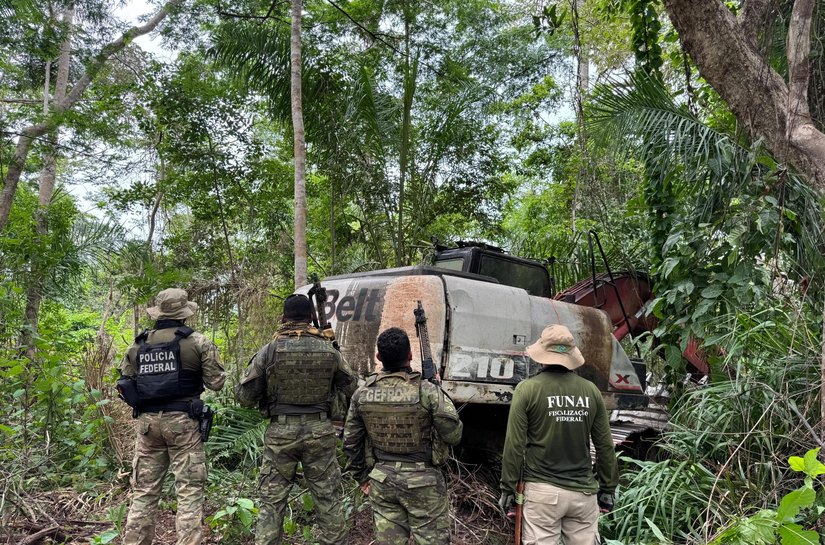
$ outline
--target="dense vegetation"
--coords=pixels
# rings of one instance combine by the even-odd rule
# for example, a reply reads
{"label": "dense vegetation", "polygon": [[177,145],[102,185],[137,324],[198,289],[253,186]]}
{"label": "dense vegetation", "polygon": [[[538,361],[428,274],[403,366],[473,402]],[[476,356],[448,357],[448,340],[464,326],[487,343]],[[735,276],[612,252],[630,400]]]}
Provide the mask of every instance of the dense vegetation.
{"label": "dense vegetation", "polygon": [[[537,260],[555,257],[553,273],[562,288],[590,275],[586,232],[598,232],[613,268],[646,272],[655,282],[657,329],[634,342],[670,392],[671,425],[653,461],[626,460],[616,511],[602,520],[602,534],[614,544],[659,543],[814,544],[825,534],[822,456],[812,449],[825,446],[825,343],[825,241],[821,176],[795,144],[784,151],[762,125],[742,116],[735,93],[708,63],[678,0],[417,1],[307,0],[303,14],[303,117],[306,131],[307,257],[309,271],[325,275],[428,262],[433,241],[483,240]],[[293,129],[290,100],[290,4],[249,0],[197,0],[140,7],[141,15],[160,14],[148,22],[122,22],[110,1],[0,0],[0,174],[4,178],[0,228],[0,520],[18,530],[23,521],[55,521],[61,493],[85,504],[84,516],[113,520],[114,530],[87,533],[99,544],[114,540],[123,518],[131,459],[130,414],[112,391],[119,359],[137,331],[149,325],[144,309],[152,296],[168,286],[184,287],[201,308],[191,324],[216,341],[230,377],[224,391],[209,398],[220,416],[210,444],[210,525],[225,542],[243,542],[253,521],[255,470],[263,425],[258,414],[236,408],[231,394],[247,360],[275,329],[282,299],[294,289]],[[754,22],[743,38],[780,82],[792,81],[788,96],[801,96],[814,136],[825,129],[825,6],[809,0],[718,1],[725,14]],[[311,541],[311,498],[297,489],[287,530],[297,540]],[[691,339],[701,339],[712,371],[704,381],[687,380],[682,351]],[[364,507],[352,482],[345,503],[353,519]],[[488,519],[498,517],[484,494],[471,498]],[[474,535],[495,544],[505,538],[494,532]],[[163,36],[151,48],[141,33]]]}

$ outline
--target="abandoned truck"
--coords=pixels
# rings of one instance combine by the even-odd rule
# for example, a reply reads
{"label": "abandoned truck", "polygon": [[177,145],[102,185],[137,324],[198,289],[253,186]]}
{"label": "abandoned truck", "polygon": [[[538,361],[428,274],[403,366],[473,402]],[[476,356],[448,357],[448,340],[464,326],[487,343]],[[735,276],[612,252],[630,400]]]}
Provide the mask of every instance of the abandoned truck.
{"label": "abandoned truck", "polygon": [[[623,286],[625,303],[616,288],[590,298],[615,305],[617,297],[624,318],[620,328],[607,312],[588,306],[588,290],[579,285],[552,298],[550,273],[542,263],[509,255],[497,248],[477,243],[460,243],[456,248],[438,250],[432,266],[412,266],[327,277],[322,281],[327,294],[324,312],[348,362],[362,377],[376,371],[375,346],[378,333],[394,325],[408,331],[413,347],[413,368],[421,371],[421,355],[416,346],[414,310],[420,300],[426,313],[432,357],[445,391],[451,396],[465,424],[464,445],[498,452],[502,443],[510,401],[516,384],[539,370],[525,353],[525,347],[536,339],[547,324],[564,324],[573,334],[587,362],[576,372],[598,385],[608,409],[614,412],[611,425],[616,443],[639,455],[640,443],[661,428],[666,417],[660,409],[649,410],[650,400],[646,392],[646,370],[643,361],[629,359],[613,330],[622,336],[645,325],[643,306],[650,294],[635,283]],[[599,287],[594,276],[593,291]],[[298,290],[307,293],[310,286]]]}

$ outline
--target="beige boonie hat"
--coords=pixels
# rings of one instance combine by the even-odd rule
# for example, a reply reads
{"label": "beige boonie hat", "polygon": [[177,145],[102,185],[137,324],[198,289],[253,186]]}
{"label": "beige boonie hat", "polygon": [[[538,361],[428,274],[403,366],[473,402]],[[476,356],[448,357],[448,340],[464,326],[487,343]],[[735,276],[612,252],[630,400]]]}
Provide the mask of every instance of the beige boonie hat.
{"label": "beige boonie hat", "polygon": [[161,291],[155,298],[156,306],[147,308],[145,312],[154,320],[163,319],[161,318],[182,320],[191,317],[198,308],[196,303],[188,301],[188,295],[185,290],[176,288],[172,288]]}
{"label": "beige boonie hat", "polygon": [[541,364],[548,365],[560,365],[568,369],[573,370],[583,365],[585,361],[571,333],[567,327],[560,325],[549,325],[543,331],[539,339],[525,349],[530,358]]}

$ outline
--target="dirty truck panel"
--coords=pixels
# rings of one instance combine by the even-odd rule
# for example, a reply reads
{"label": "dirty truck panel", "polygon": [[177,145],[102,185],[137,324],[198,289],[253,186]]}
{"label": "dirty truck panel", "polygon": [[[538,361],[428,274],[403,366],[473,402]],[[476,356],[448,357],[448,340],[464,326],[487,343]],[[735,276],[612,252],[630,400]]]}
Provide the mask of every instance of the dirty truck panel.
{"label": "dirty truck panel", "polygon": [[[421,364],[413,311],[420,300],[427,314],[431,350],[445,389],[456,403],[487,404],[509,404],[515,384],[538,371],[538,365],[525,356],[525,349],[548,324],[563,324],[571,330],[586,360],[579,373],[596,384],[603,393],[608,408],[642,406],[647,404],[640,381],[629,359],[612,333],[612,325],[606,315],[598,310],[529,295],[525,290],[488,281],[480,282],[477,275],[450,273],[430,267],[407,267],[329,278],[323,280],[328,296],[325,311],[348,362],[363,377],[381,367],[375,356],[375,343],[379,332],[396,325],[409,333],[413,351],[412,367],[420,371]],[[307,293],[307,286],[298,291]]]}

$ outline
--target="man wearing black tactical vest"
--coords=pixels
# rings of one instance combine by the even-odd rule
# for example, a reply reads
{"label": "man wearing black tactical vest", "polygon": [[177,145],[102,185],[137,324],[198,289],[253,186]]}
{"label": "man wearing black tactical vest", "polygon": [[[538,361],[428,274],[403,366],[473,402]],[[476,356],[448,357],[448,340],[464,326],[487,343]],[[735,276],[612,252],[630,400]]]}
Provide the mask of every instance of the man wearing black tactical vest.
{"label": "man wearing black tactical vest", "polygon": [[180,289],[165,289],[155,297],[156,306],[147,308],[147,314],[156,321],[154,328],[140,333],[122,360],[118,389],[137,419],[137,435],[132,482],[132,500],[123,537],[123,545],[150,545],[155,535],[155,520],[164,479],[169,468],[174,475],[177,500],[176,528],[178,545],[197,545],[201,544],[206,463],[199,418],[202,405],[199,398],[205,387],[217,391],[224,387],[225,375],[216,346],[203,335],[186,326],[184,322],[198,308],[196,303],[188,301],[187,291]]}
{"label": "man wearing black tactical vest", "polygon": [[[369,496],[374,516],[376,545],[406,545],[412,534],[417,544],[442,545],[450,543],[449,518],[449,504],[445,479],[438,466],[447,461],[449,445],[457,445],[461,438],[462,424],[452,402],[439,386],[422,379],[421,374],[411,370],[412,352],[407,334],[399,328],[389,328],[380,334],[377,340],[377,359],[382,362],[383,370],[369,377],[353,396],[344,430],[344,450],[349,460],[348,467],[364,493]],[[367,456],[375,460],[374,468],[368,467]]]}
{"label": "man wearing black tactical vest", "polygon": [[235,394],[240,404],[247,407],[256,407],[271,420],[265,435],[260,485],[261,500],[260,515],[255,533],[257,545],[276,545],[282,542],[283,517],[299,463],[315,503],[320,543],[327,545],[338,545],[346,543],[347,530],[340,495],[341,474],[336,457],[336,432],[329,418],[333,398],[340,391],[349,400],[357,385],[357,379],[340,353],[320,330],[311,325],[312,303],[305,295],[294,294],[285,299],[282,323],[272,341],[261,349],[252,359]]}
{"label": "man wearing black tactical vest", "polygon": [[[526,349],[528,356],[544,366],[538,374],[517,384],[511,403],[502,461],[500,506],[506,511],[514,501],[517,481],[525,481],[522,545],[558,545],[560,536],[566,545],[592,545],[597,542],[599,512],[612,510],[613,494],[618,482],[618,468],[607,414],[601,394],[596,385],[572,372],[583,365],[585,361],[569,329],[561,325],[550,325],[543,330],[540,338]],[[591,439],[596,453],[595,467],[591,463],[590,446]]]}

